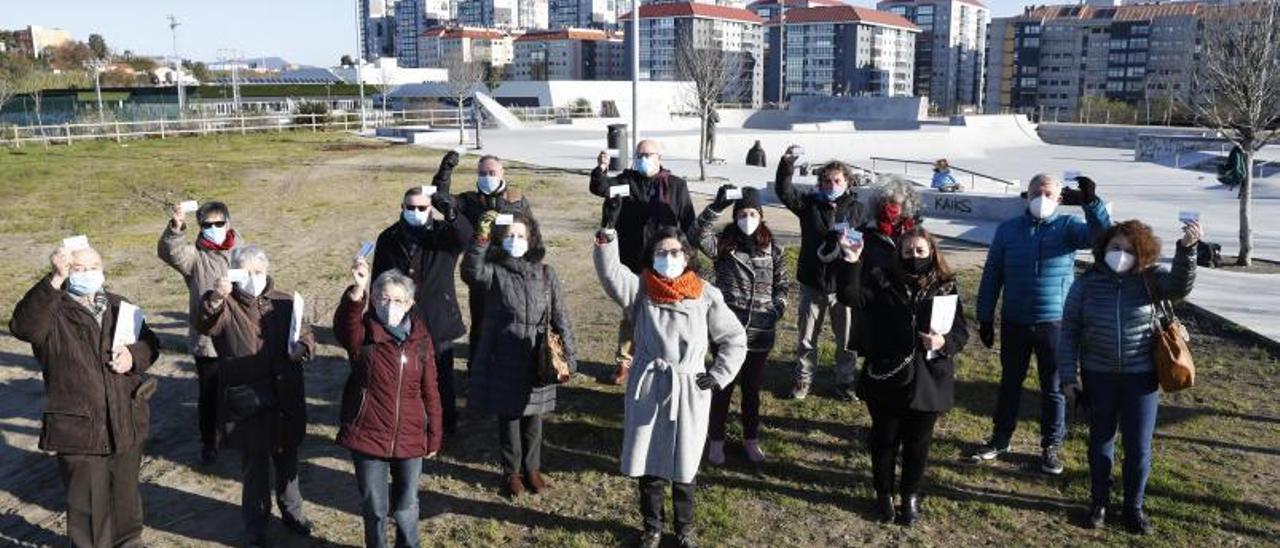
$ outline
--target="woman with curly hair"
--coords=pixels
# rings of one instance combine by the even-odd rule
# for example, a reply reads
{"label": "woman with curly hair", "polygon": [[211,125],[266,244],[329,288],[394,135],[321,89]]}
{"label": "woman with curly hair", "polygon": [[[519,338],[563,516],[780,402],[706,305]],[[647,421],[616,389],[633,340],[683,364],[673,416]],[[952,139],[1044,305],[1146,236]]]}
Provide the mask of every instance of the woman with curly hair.
{"label": "woman with curly hair", "polygon": [[1067,398],[1090,406],[1088,454],[1091,479],[1091,509],[1088,523],[1095,528],[1104,526],[1110,494],[1115,435],[1118,427],[1123,437],[1124,522],[1131,532],[1148,535],[1153,527],[1143,511],[1145,485],[1151,469],[1152,441],[1158,406],[1157,379],[1151,359],[1158,321],[1166,321],[1152,305],[1152,299],[1176,301],[1185,298],[1193,288],[1197,243],[1203,234],[1198,222],[1187,223],[1175,250],[1171,271],[1155,267],[1162,245],[1149,226],[1134,219],[1110,227],[1093,246],[1094,266],[1075,281],[1066,299],[1056,364]]}

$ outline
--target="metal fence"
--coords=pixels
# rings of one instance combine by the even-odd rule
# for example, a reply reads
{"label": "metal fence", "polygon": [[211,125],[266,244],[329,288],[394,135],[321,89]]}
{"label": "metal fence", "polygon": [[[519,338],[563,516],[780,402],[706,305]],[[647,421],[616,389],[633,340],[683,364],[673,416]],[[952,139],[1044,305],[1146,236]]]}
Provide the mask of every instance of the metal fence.
{"label": "metal fence", "polygon": [[[948,168],[953,171],[968,175],[970,180],[970,189],[976,189],[976,182],[979,178],[990,181],[1003,184],[1006,192],[1011,188],[1016,187],[1019,183],[1005,179],[958,167],[951,164]],[[925,173],[931,172],[935,164],[934,162],[905,159],[878,157],[871,157],[872,163],[872,170],[875,170],[878,164],[883,162],[892,164],[897,163],[902,163],[902,172],[905,176],[910,174],[910,167],[914,165],[919,166],[927,166]]]}
{"label": "metal fence", "polygon": [[[107,121],[103,122],[0,126],[0,146],[19,148],[32,145],[72,144],[79,141],[110,140],[121,142],[127,139],[166,138],[195,135],[299,131],[345,131],[404,126],[423,126],[439,128],[475,127],[475,115],[470,105],[459,110],[455,108],[408,110],[367,109],[363,112],[337,112],[324,114],[277,113],[273,114],[243,113],[238,115],[179,119],[162,119],[139,121]],[[516,118],[528,124],[562,123],[575,118],[594,117],[591,109],[551,107],[516,107],[508,109]]]}

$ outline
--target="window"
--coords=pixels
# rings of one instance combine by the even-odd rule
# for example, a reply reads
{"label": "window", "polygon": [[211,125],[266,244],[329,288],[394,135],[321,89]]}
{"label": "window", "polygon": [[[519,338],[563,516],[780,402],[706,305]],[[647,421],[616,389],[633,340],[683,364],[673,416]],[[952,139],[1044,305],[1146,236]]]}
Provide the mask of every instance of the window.
{"label": "window", "polygon": [[1039,47],[1039,37],[1026,37],[1022,39],[1022,47]]}
{"label": "window", "polygon": [[1141,78],[1145,76],[1146,71],[1145,67],[1129,67],[1126,71],[1126,76],[1132,78]]}
{"label": "window", "polygon": [[1128,40],[1128,45],[1130,49],[1146,49],[1148,46],[1148,38],[1132,38]]}

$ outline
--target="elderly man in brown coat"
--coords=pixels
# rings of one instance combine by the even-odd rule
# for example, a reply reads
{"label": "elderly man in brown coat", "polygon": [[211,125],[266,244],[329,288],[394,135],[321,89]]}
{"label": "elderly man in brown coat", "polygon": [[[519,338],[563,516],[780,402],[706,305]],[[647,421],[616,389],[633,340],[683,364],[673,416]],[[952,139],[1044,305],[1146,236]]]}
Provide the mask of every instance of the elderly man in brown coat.
{"label": "elderly man in brown coat", "polygon": [[242,508],[246,545],[270,545],[266,532],[271,511],[271,468],[275,468],[274,489],[283,524],[298,535],[309,536],[312,525],[303,513],[298,477],[298,449],[304,437],[307,422],[302,364],[312,356],[315,344],[310,328],[297,315],[293,294],[277,289],[268,273],[269,261],[263,249],[252,245],[238,248],[232,257],[231,268],[244,270],[244,279],[234,282],[224,275],[202,298],[195,326],[201,333],[210,336],[219,357],[220,399],[218,420],[224,446],[242,449]]}
{"label": "elderly man in brown coat", "polygon": [[67,491],[67,528],[70,544],[79,547],[141,546],[143,519],[138,483],[142,446],[148,431],[149,396],[154,390],[154,381],[146,381],[141,374],[157,359],[159,343],[149,327],[129,316],[130,325],[138,326],[136,341],[131,333],[117,345],[116,330],[121,307],[131,308],[121,296],[104,291],[102,257],[90,247],[71,251],[61,247],[51,255],[52,272],[41,279],[16,306],[9,327],[14,336],[29,343],[42,368],[46,397],[39,448],[57,454],[60,472]]}

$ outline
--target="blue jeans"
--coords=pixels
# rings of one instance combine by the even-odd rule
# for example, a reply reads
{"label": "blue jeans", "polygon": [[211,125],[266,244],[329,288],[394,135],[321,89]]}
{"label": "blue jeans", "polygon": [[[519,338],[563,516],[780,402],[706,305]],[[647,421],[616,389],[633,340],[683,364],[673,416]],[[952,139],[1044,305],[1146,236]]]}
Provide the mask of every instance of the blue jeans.
{"label": "blue jeans", "polygon": [[[386,533],[387,517],[389,512],[396,525],[395,546],[401,548],[408,547],[417,548],[419,544],[418,525],[419,511],[417,495],[418,480],[422,465],[422,458],[391,460],[373,457],[353,451],[352,455],[358,487],[361,496],[366,548],[381,548],[386,546]],[[390,497],[387,480],[388,472],[391,476]]]}
{"label": "blue jeans", "polygon": [[1124,374],[1086,372],[1082,376],[1084,390],[1090,406],[1088,457],[1090,468],[1092,502],[1105,504],[1109,499],[1117,426],[1123,438],[1124,458],[1122,477],[1124,489],[1124,509],[1131,510],[1142,509],[1146,484],[1150,474],[1152,454],[1152,438],[1156,422],[1158,403],[1157,379],[1154,373]]}
{"label": "blue jeans", "polygon": [[996,447],[1008,447],[1016,426],[1023,383],[1029,370],[1031,356],[1035,354],[1041,395],[1040,428],[1042,448],[1060,445],[1064,439],[1066,404],[1056,366],[1056,351],[1060,329],[1060,322],[1045,322],[1031,325],[1005,323],[1001,325],[1001,345],[1000,356],[1002,372],[994,418],[992,445]]}

